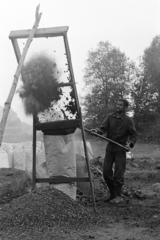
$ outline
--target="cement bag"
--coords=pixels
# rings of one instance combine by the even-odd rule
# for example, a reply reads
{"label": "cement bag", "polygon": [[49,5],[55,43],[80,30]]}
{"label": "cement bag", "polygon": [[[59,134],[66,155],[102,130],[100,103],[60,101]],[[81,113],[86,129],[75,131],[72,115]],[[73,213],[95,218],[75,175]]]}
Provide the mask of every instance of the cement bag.
{"label": "cement bag", "polygon": [[[47,171],[47,166],[46,162],[42,162],[42,163],[36,166],[36,178],[49,178],[48,169]],[[38,187],[49,186],[49,183],[36,183],[36,187]]]}
{"label": "cement bag", "polygon": [[[86,159],[82,156],[78,154],[76,154],[76,169],[77,177],[88,177],[88,175],[89,177],[87,168],[86,163]],[[84,194],[88,195],[88,194],[91,190],[90,186],[90,182],[78,182],[77,185],[78,189],[80,189]]]}
{"label": "cement bag", "polygon": [[[76,164],[75,147],[73,134],[68,134],[70,135],[53,135],[55,136],[49,135],[44,135],[44,141],[45,151],[47,166],[49,177],[53,176],[57,176],[61,175],[62,176],[75,177],[76,175]],[[74,184],[56,184],[56,188],[63,191],[65,193],[69,196],[74,199],[76,198],[76,188]]]}
{"label": "cement bag", "polygon": [[36,157],[37,155],[36,160],[36,164],[37,166],[42,164],[42,163],[46,162],[46,160],[45,151],[43,150],[39,150],[41,151],[37,151]]}
{"label": "cement bag", "polygon": [[[33,162],[33,153],[32,149],[28,149],[24,150],[26,152],[25,165],[25,171],[30,175],[32,174]],[[45,154],[45,152],[41,150],[42,151],[37,151],[36,154],[36,168],[44,162],[46,161]]]}
{"label": "cement bag", "polygon": [[76,184],[73,183],[69,184],[61,183],[63,184],[54,184],[54,188],[55,188],[61,191],[73,199],[76,200],[76,194],[77,188]]}
{"label": "cement bag", "polygon": [[45,150],[44,146],[44,142],[42,142],[41,145],[42,150]]}
{"label": "cement bag", "polygon": [[9,164],[8,155],[4,150],[0,150],[0,168],[9,168]]}
{"label": "cement bag", "polygon": [[32,149],[32,142],[30,141],[24,142],[24,146],[23,144],[25,150]]}
{"label": "cement bag", "polygon": [[14,159],[14,168],[22,170],[25,170],[26,153],[26,151],[24,150],[15,150],[13,155]]}
{"label": "cement bag", "polygon": [[[75,141],[76,149],[76,154],[81,155],[79,156],[85,157],[84,144],[84,142],[82,141]],[[88,154],[88,156],[89,160],[93,159],[93,153],[92,148],[90,142],[87,141],[86,143]]]}
{"label": "cement bag", "polygon": [[9,153],[8,152],[13,150],[13,145],[10,143],[2,143],[2,148],[5,152]]}
{"label": "cement bag", "polygon": [[14,151],[22,151],[24,148],[24,143],[23,142],[21,143],[14,143],[13,148],[14,146]]}
{"label": "cement bag", "polygon": [[31,176],[32,175],[32,171],[33,161],[32,157],[33,153],[32,155],[32,149],[27,149],[23,151],[27,152],[26,153],[25,164],[25,169],[26,173],[27,173]]}
{"label": "cement bag", "polygon": [[36,144],[36,150],[38,151],[42,150],[42,146],[41,141],[37,141]]}
{"label": "cement bag", "polygon": [[[33,162],[33,153],[32,149],[27,149],[25,150],[26,152],[25,167],[25,169],[28,174],[32,174]],[[36,168],[37,170],[38,166],[45,162],[46,162],[45,153],[45,152],[41,150],[42,151],[36,151]]]}
{"label": "cement bag", "polygon": [[14,168],[14,155],[13,157],[14,151],[12,150],[11,149],[8,153],[9,166],[10,168]]}

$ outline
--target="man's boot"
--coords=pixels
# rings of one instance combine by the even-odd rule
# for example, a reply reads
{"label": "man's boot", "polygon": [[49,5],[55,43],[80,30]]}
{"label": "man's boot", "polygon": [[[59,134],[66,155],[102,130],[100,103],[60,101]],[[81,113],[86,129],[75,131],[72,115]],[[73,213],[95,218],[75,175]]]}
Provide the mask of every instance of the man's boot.
{"label": "man's boot", "polygon": [[111,195],[111,194],[103,201],[106,203],[110,202],[111,200],[115,199],[115,195]]}
{"label": "man's boot", "polygon": [[110,195],[105,199],[104,200],[105,203],[107,203],[114,199],[115,199],[116,195],[115,197],[115,192],[112,190],[110,190]]}

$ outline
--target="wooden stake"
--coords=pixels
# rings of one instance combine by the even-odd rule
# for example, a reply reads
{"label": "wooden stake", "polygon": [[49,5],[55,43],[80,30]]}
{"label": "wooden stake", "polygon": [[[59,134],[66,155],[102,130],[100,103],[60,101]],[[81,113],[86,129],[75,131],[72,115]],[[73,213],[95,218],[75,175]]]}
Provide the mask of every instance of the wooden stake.
{"label": "wooden stake", "polygon": [[6,103],[5,101],[5,106],[4,106],[2,118],[0,124],[0,147],[2,142],[3,136],[3,135],[7,120],[8,116],[12,101],[14,95],[18,82],[19,77],[21,72],[24,61],[27,54],[27,52],[32,41],[35,33],[39,24],[41,17],[42,13],[39,13],[39,9],[40,5],[38,5],[36,9],[35,16],[35,22],[27,40],[26,44],[20,59],[16,72],[14,76],[14,79],[9,93]]}

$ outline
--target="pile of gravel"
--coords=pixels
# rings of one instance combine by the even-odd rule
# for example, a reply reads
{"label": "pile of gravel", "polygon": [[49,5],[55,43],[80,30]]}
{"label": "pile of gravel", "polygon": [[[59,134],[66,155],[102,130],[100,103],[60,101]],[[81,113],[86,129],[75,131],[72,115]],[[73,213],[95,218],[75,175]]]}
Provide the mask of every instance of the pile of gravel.
{"label": "pile of gravel", "polygon": [[[29,232],[35,232],[35,230],[39,232],[43,229],[51,229],[55,228],[62,229],[72,229],[76,230],[88,228],[93,225],[97,224],[101,222],[101,218],[92,211],[92,212],[85,207],[73,200],[62,192],[52,187],[47,187],[43,188],[38,188],[35,192],[31,192],[22,196],[17,199],[15,199],[10,203],[5,205],[0,211],[0,237],[2,237],[4,232],[6,233],[5,236],[11,236],[3,239],[22,239],[23,236],[29,236]],[[23,239],[35,239],[37,238],[27,238],[27,237]],[[20,238],[13,238],[16,236]]]}

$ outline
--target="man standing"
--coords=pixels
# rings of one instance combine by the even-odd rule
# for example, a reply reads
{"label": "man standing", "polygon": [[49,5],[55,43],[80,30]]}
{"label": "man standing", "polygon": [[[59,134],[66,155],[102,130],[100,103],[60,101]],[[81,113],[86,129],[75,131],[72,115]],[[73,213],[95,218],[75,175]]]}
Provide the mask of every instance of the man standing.
{"label": "man standing", "polygon": [[[103,134],[107,133],[107,138],[108,138],[124,146],[129,150],[134,147],[137,140],[137,134],[133,120],[125,114],[128,107],[128,101],[124,99],[120,99],[117,103],[117,107],[116,112],[108,115],[100,127],[91,130],[99,134]],[[124,176],[126,164],[126,150],[123,148],[113,143],[109,142],[106,148],[106,152],[104,160],[103,175],[105,181],[109,189],[110,194],[108,198],[103,201],[107,202],[114,203],[119,203],[123,201],[121,196],[122,192],[122,187],[124,184]],[[113,163],[115,163],[115,168],[113,173]]]}

